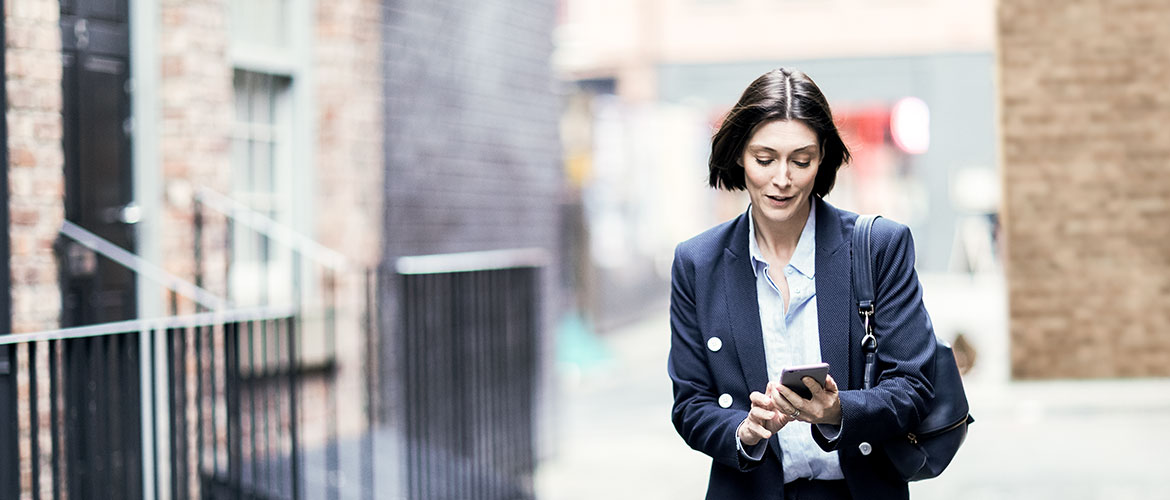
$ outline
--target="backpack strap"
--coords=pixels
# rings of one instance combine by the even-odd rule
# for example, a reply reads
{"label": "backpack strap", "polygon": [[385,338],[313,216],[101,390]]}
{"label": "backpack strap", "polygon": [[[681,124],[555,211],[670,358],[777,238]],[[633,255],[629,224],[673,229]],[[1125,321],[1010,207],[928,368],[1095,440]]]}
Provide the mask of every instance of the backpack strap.
{"label": "backpack strap", "polygon": [[873,215],[862,215],[857,218],[854,227],[852,237],[852,280],[854,295],[865,332],[862,342],[862,347],[866,360],[863,382],[865,390],[872,387],[877,345],[876,337],[873,333],[872,318],[874,314],[874,287],[870,237],[874,221],[881,216]]}

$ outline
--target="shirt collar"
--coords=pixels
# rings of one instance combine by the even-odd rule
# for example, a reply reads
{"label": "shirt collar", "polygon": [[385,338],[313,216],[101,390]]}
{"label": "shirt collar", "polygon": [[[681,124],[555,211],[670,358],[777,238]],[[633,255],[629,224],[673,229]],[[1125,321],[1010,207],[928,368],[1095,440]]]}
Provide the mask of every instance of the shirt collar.
{"label": "shirt collar", "polygon": [[[800,238],[789,264],[799,272],[810,278],[815,277],[815,268],[816,206],[812,203],[806,223],[802,230]],[[755,236],[755,226],[754,215],[749,204],[748,212],[749,218],[749,253],[754,274],[758,277],[761,270],[767,268],[768,264],[763,258]]]}

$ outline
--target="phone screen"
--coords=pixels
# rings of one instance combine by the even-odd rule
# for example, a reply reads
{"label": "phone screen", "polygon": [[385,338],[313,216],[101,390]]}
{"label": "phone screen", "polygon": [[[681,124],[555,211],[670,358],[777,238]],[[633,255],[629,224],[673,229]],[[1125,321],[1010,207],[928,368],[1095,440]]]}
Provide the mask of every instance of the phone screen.
{"label": "phone screen", "polygon": [[789,367],[782,369],[781,383],[797,394],[806,399],[811,399],[812,395],[810,391],[803,382],[803,377],[811,377],[823,387],[828,373],[829,366],[826,362],[817,364]]}

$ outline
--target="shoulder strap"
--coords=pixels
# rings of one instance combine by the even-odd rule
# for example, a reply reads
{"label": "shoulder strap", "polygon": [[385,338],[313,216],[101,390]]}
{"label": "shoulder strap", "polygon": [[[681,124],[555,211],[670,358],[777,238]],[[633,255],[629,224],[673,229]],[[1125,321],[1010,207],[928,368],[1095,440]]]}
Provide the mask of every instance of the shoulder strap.
{"label": "shoulder strap", "polygon": [[881,216],[873,215],[862,215],[857,218],[854,227],[852,237],[852,279],[854,295],[857,302],[858,311],[865,329],[865,334],[862,341],[862,348],[866,358],[866,362],[863,382],[864,388],[868,389],[872,386],[877,340],[873,333],[872,317],[874,313],[874,292],[873,269],[871,250],[871,232],[874,221]]}
{"label": "shoulder strap", "polygon": [[870,248],[870,236],[873,224],[878,216],[874,215],[862,215],[857,218],[852,235],[852,259],[853,285],[856,299],[861,307],[872,309],[874,295],[872,269],[872,260]]}

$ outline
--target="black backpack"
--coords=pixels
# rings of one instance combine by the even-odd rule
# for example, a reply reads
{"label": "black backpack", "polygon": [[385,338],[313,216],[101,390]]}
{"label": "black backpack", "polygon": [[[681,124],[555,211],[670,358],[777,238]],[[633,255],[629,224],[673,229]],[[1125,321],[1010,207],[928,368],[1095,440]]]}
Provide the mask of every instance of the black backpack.
{"label": "black backpack", "polygon": [[[933,379],[934,397],[929,403],[927,415],[916,428],[906,434],[882,443],[887,457],[905,481],[914,481],[936,477],[948,466],[966,437],[968,425],[973,422],[960,375],[951,347],[936,337],[936,348],[933,360],[935,366]],[[874,337],[871,317],[875,314],[874,303],[873,264],[870,249],[870,235],[873,223],[878,216],[858,216],[853,232],[852,255],[854,293],[865,330],[862,347],[865,354],[864,389],[870,389],[878,376],[874,371],[878,338]]]}

